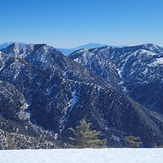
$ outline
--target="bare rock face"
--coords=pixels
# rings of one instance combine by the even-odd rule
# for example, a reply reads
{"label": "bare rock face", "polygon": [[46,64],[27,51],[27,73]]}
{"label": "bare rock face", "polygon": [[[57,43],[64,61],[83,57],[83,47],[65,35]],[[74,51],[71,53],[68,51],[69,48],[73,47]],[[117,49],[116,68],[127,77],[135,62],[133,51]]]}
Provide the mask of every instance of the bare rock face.
{"label": "bare rock face", "polygon": [[[32,45],[18,44],[15,43],[0,51],[0,98],[0,110],[1,116],[10,122],[11,126],[17,126],[20,133],[31,137],[37,138],[38,135],[42,135],[43,141],[52,141],[57,147],[57,141],[53,140],[55,136],[58,135],[58,139],[62,142],[66,141],[69,134],[68,128],[77,126],[80,120],[84,118],[89,122],[92,122],[92,128],[103,131],[101,136],[107,139],[110,145],[117,147],[122,147],[126,145],[124,139],[125,136],[131,135],[140,137],[144,147],[151,147],[155,144],[159,145],[163,144],[163,116],[145,109],[144,107],[123,94],[122,83],[123,75],[118,73],[120,69],[120,66],[117,60],[117,66],[112,60],[113,58],[111,54],[105,53],[105,48],[95,49],[90,52],[93,53],[101,53],[100,62],[92,53],[93,61],[91,62],[91,57],[86,60],[90,63],[84,64],[85,60],[81,58],[77,59],[73,58],[74,60],[83,62],[77,63],[70,58],[66,57],[60,52],[54,48],[43,44]],[[4,129],[1,125],[1,129],[9,133],[9,129]],[[108,50],[113,53],[116,49],[113,48]],[[104,62],[102,61],[106,58],[107,56],[108,60]],[[126,86],[124,80],[123,87]]]}

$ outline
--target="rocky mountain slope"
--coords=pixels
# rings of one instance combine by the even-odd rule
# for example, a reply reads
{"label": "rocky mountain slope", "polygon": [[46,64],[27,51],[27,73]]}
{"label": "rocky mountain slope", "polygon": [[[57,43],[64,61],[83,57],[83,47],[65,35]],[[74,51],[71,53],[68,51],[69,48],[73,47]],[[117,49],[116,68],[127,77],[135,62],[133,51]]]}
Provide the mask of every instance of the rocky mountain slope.
{"label": "rocky mountain slope", "polygon": [[103,131],[101,136],[108,140],[109,145],[116,147],[126,146],[126,142],[124,140],[125,136],[132,135],[140,137],[144,147],[151,147],[155,144],[159,145],[163,144],[163,116],[145,109],[144,107],[125,96],[120,88],[118,83],[122,82],[115,65],[111,62],[111,65],[104,64],[104,69],[107,65],[106,73],[108,69],[111,74],[116,73],[116,76],[112,75],[112,78],[106,78],[96,74],[85,67],[69,58],[66,57],[60,52],[54,48],[43,44],[32,45],[15,44],[15,43],[0,51],[0,87],[1,98],[0,105],[0,112],[2,117],[17,124],[21,124],[28,129],[32,127],[31,133],[38,135],[38,130],[47,134],[45,135],[50,135],[48,141],[53,139],[50,138],[55,136],[64,143],[70,134],[68,128],[77,126],[80,120],[84,118],[89,122],[92,122],[94,129]]}
{"label": "rocky mountain slope", "polygon": [[[102,48],[84,49],[79,50],[74,52],[75,53],[70,54],[69,57],[70,58],[86,67],[92,71],[95,74],[103,78],[110,83],[115,87],[118,89],[119,87],[120,89],[119,83],[121,80],[117,70],[116,67],[115,63],[106,55],[108,54],[102,53],[100,52],[104,50],[102,49],[109,48],[107,47],[102,47]],[[111,50],[116,48],[113,47],[109,47],[110,48],[109,51],[113,51]]]}
{"label": "rocky mountain slope", "polygon": [[37,148],[58,148],[59,144],[55,141],[55,135],[52,133],[48,131],[43,130],[38,126],[33,125],[30,121],[29,119],[29,115],[25,110],[27,106],[26,107],[26,102],[24,97],[22,93],[17,90],[13,85],[7,82],[1,81],[0,82],[0,114],[1,112],[0,119],[0,149],[11,149],[18,148],[16,149]]}
{"label": "rocky mountain slope", "polygon": [[98,75],[110,82],[116,87],[120,86],[125,93],[130,97],[141,104],[147,108],[158,112],[163,114],[163,93],[162,95],[163,89],[163,49],[157,45],[149,44],[142,45],[129,47],[118,48],[112,47],[108,47],[89,49],[84,49],[77,51],[73,53],[68,56],[75,61],[89,68],[93,72]]}

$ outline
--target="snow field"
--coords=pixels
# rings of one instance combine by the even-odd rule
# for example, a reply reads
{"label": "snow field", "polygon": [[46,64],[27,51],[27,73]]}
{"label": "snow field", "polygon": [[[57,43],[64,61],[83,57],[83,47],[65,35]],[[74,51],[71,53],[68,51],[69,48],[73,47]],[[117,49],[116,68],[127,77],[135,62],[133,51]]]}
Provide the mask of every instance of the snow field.
{"label": "snow field", "polygon": [[44,149],[36,150],[1,150],[0,153],[0,163],[162,163],[163,161],[163,149],[153,148],[155,149],[136,149],[123,148],[119,149],[62,149],[42,150]]}

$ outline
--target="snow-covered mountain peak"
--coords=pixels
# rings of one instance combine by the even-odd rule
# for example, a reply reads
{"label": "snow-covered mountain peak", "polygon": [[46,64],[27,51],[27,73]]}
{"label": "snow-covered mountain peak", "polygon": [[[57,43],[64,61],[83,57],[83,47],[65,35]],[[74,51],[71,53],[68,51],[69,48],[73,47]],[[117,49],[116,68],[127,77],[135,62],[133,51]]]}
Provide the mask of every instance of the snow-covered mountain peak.
{"label": "snow-covered mountain peak", "polygon": [[20,53],[20,50],[24,49],[26,46],[27,45],[22,43],[16,42],[15,42],[9,46],[11,47],[9,48],[13,48],[13,50],[15,53],[16,54]]}
{"label": "snow-covered mountain peak", "polygon": [[152,48],[153,47],[154,48],[158,48],[159,46],[152,43],[147,43],[142,45],[145,47]]}
{"label": "snow-covered mountain peak", "polygon": [[10,42],[6,43],[3,43],[7,46],[3,48],[14,47],[22,47],[28,45],[28,44],[21,42]]}
{"label": "snow-covered mountain peak", "polygon": [[24,46],[29,44],[22,42],[21,42],[11,42],[13,45],[18,46]]}
{"label": "snow-covered mountain peak", "polygon": [[6,54],[11,55],[14,57],[24,58],[30,54],[31,53],[38,53],[38,55],[47,55],[49,53],[53,53],[57,55],[61,55],[62,53],[53,47],[51,46],[49,46],[45,44],[27,44],[15,42],[13,43],[6,48],[2,49],[1,51]]}
{"label": "snow-covered mountain peak", "polygon": [[25,56],[31,52],[33,51],[34,47],[35,46],[31,44],[27,45],[29,44],[19,43],[12,43],[12,44],[8,46],[8,47],[1,50],[2,52],[8,55],[10,55],[14,57],[21,57],[25,55]]}
{"label": "snow-covered mountain peak", "polygon": [[141,48],[145,50],[149,50],[148,51],[159,53],[157,52],[163,52],[163,48],[162,48],[157,45],[151,43],[147,43],[147,44],[140,45]]}
{"label": "snow-covered mountain peak", "polygon": [[7,42],[0,44],[0,50],[4,48],[6,48],[15,42],[13,41],[9,42]]}

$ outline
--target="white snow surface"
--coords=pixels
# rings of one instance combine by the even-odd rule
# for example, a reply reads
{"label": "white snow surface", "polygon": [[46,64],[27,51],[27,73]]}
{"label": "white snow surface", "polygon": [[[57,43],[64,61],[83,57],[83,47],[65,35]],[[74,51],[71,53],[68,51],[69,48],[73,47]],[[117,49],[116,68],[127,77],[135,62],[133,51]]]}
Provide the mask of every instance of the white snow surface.
{"label": "white snow surface", "polygon": [[163,64],[163,57],[159,58],[156,58],[156,60],[148,65],[149,66],[158,66]]}
{"label": "white snow surface", "polygon": [[161,58],[157,58],[155,62],[153,63],[156,64],[163,64],[163,57]]}
{"label": "white snow surface", "polygon": [[152,149],[135,149],[123,148],[119,149],[115,148],[116,149],[109,148],[111,149],[62,149],[42,150],[44,149],[36,150],[1,150],[0,153],[0,162],[3,163],[162,163],[163,161],[163,149],[154,148]]}
{"label": "white snow surface", "polygon": [[76,90],[72,92],[72,98],[73,96],[71,103],[71,110],[77,102],[79,97],[78,98],[77,94]]}

